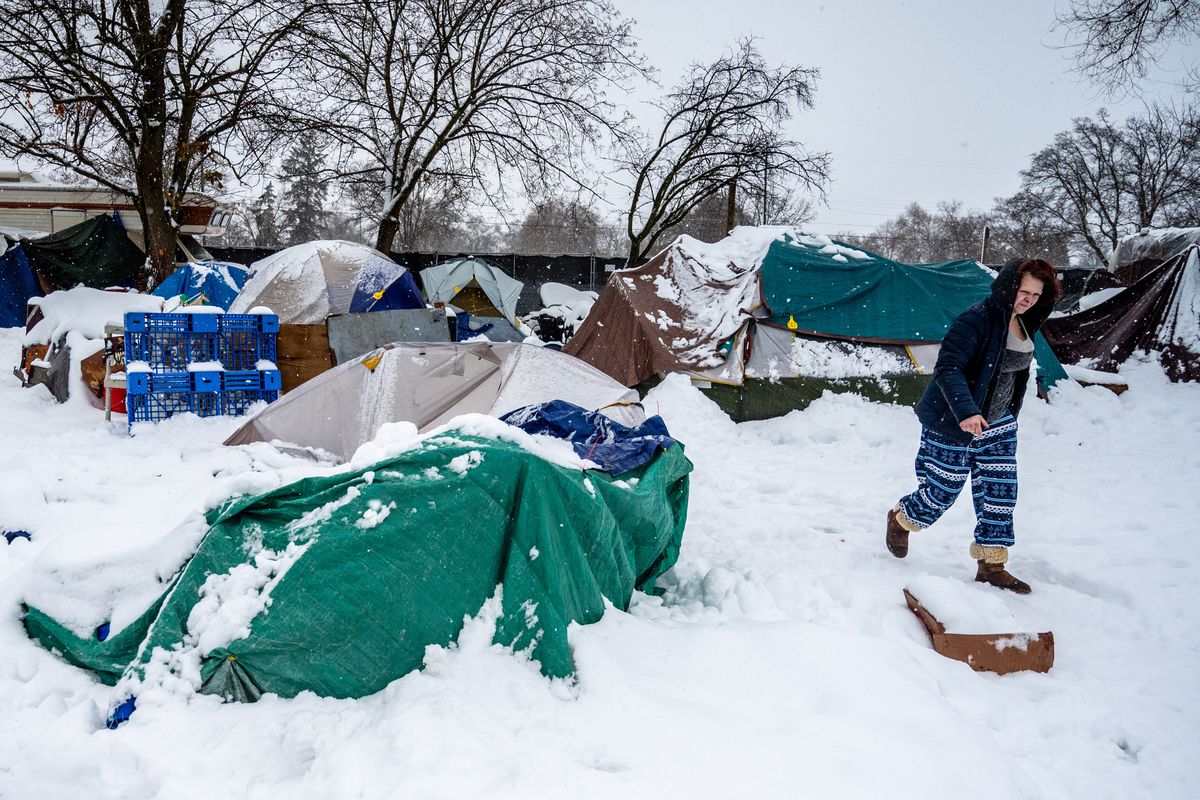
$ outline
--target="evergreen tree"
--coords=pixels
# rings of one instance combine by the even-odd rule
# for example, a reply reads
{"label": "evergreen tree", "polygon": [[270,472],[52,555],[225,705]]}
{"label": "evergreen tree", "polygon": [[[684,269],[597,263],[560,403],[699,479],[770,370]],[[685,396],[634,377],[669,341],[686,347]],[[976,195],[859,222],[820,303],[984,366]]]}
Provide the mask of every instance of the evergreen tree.
{"label": "evergreen tree", "polygon": [[281,243],[278,216],[278,203],[275,193],[273,183],[269,182],[263,192],[256,201],[252,209],[253,229],[253,245],[259,247],[278,247]]}
{"label": "evergreen tree", "polygon": [[322,238],[325,232],[325,222],[326,212],[324,206],[328,189],[328,179],[324,177],[325,155],[316,134],[309,132],[300,135],[282,163],[284,177],[290,182],[284,196],[282,232],[285,244],[289,246]]}

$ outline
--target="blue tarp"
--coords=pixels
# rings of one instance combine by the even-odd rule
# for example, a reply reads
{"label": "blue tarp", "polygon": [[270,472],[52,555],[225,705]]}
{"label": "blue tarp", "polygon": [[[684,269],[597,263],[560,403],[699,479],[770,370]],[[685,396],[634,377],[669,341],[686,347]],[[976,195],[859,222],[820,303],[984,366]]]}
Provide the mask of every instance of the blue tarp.
{"label": "blue tarp", "polygon": [[177,269],[153,290],[153,295],[165,298],[185,295],[191,302],[203,294],[203,303],[227,310],[246,282],[248,271],[245,266],[229,263],[205,261],[186,263]]}
{"label": "blue tarp", "polygon": [[10,245],[0,258],[0,328],[25,326],[26,303],[31,297],[40,296],[42,292],[21,244]]}
{"label": "blue tarp", "polygon": [[361,287],[357,288],[349,309],[350,313],[411,309],[421,309],[427,307],[410,270],[406,269],[383,289],[373,292]]}
{"label": "blue tarp", "polygon": [[602,470],[614,475],[618,475],[650,462],[659,451],[671,447],[676,441],[670,437],[664,421],[658,416],[651,417],[634,429],[616,422],[600,413],[591,411],[561,400],[516,409],[500,418],[506,422],[533,434],[549,435],[569,441],[578,455],[599,465]]}

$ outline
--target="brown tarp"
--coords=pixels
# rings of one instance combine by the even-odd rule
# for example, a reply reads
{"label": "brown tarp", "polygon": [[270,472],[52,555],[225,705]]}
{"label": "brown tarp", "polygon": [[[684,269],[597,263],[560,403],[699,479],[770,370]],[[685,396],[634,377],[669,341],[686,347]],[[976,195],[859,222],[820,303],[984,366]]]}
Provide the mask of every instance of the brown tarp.
{"label": "brown tarp", "polygon": [[689,256],[678,242],[638,268],[617,271],[607,283],[585,321],[562,350],[601,370],[626,386],[635,386],[653,375],[675,371],[702,372],[724,365],[728,355],[720,348],[743,327],[761,298],[756,267],[743,268],[731,263],[719,274]]}
{"label": "brown tarp", "polygon": [[1048,672],[1053,667],[1055,650],[1053,632],[969,634],[948,633],[944,625],[929,612],[909,590],[905,589],[903,593],[908,606],[923,624],[931,640],[934,650],[942,656],[967,663],[974,670],[1006,674],[1022,671]]}
{"label": "brown tarp", "polygon": [[1071,365],[1086,361],[1086,367],[1112,373],[1135,352],[1157,352],[1168,376],[1174,381],[1200,381],[1200,246],[1193,245],[1167,261],[1119,294],[1085,311],[1063,317],[1047,319],[1041,331],[1060,360]]}

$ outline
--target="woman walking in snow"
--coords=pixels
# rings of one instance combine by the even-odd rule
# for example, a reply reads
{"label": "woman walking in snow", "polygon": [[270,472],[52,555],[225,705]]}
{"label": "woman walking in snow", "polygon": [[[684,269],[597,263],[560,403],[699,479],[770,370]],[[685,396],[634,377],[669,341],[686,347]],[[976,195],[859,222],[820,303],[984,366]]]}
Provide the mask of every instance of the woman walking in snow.
{"label": "woman walking in snow", "polygon": [[916,463],[918,489],[900,500],[887,515],[886,546],[898,559],[907,556],[909,533],[929,527],[952,505],[969,476],[977,523],[969,554],[979,563],[975,580],[1025,595],[1032,589],[1007,571],[1008,549],[1014,543],[1013,514],[1017,497],[1016,449],[1018,416],[1029,378],[1034,345],[1032,337],[1051,312],[1061,290],[1055,270],[1047,261],[1014,259],[1006,264],[993,282],[990,295],[958,316],[944,337],[931,382],[915,410],[923,427]]}

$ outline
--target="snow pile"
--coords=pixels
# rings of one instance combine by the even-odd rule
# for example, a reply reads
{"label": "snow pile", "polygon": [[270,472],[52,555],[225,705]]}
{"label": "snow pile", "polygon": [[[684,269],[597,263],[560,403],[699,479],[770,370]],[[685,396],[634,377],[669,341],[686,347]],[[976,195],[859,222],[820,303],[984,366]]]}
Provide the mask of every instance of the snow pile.
{"label": "snow pile", "polygon": [[560,318],[569,333],[578,329],[587,316],[598,298],[597,292],[579,290],[565,284],[548,282],[539,287],[539,296],[544,307],[526,316],[526,320],[535,320],[542,315],[549,315]]}
{"label": "snow pile", "polygon": [[1036,600],[1029,597],[1014,597],[1002,596],[990,587],[978,584],[968,584],[958,579],[932,575],[924,575],[909,582],[906,588],[944,627],[946,633],[972,634],[1019,633],[1038,633],[1046,631],[1045,621],[1039,619]]}
{"label": "snow pile", "polygon": [[103,339],[105,325],[122,326],[126,312],[158,312],[162,310],[163,298],[131,291],[106,291],[80,286],[69,290],[55,291],[43,297],[32,298],[29,302],[40,307],[43,317],[24,337],[25,345],[55,342],[68,331],[75,331],[89,339]]}
{"label": "snow pile", "polygon": [[879,347],[863,346],[832,340],[825,341],[797,336],[793,338],[790,356],[794,372],[801,375],[812,375],[835,380],[859,377],[879,378],[910,373],[913,364],[902,356]]}
{"label": "snow pile", "polygon": [[[915,484],[911,466],[921,430],[911,410],[833,393],[780,419],[736,425],[682,376],[670,376],[645,399],[648,413],[661,413],[695,464],[680,561],[660,582],[662,596],[636,595],[628,613],[609,607],[600,621],[568,632],[578,671],[574,682],[545,680],[534,664],[492,643],[501,594],[484,603],[454,644],[426,649],[425,667],[360,700],[267,697],[243,706],[191,693],[185,674],[139,696],[137,713],[120,730],[103,731],[104,714],[121,695],[26,639],[20,602],[55,603],[81,632],[111,618],[115,628],[192,547],[202,512],[239,492],[259,492],[333,469],[259,445],[220,447],[238,420],[176,417],[131,437],[90,408],[54,404],[44,389],[22,390],[13,377],[0,375],[0,529],[32,532],[0,548],[0,734],[6,749],[0,796],[75,797],[146,799],[158,797],[540,797],[567,792],[582,800],[644,794],[668,797],[793,796],[798,785],[821,797],[1186,798],[1200,796],[1200,775],[1191,767],[1200,744],[1200,687],[1192,676],[1200,651],[1200,607],[1193,601],[1200,554],[1191,542],[1200,510],[1200,385],[1170,383],[1156,364],[1131,362],[1122,369],[1127,393],[1060,383],[1050,405],[1027,397],[1020,421],[1021,497],[1010,570],[1035,588],[1024,598],[975,585],[968,549],[974,522],[970,499],[963,496],[938,524],[913,536],[907,559],[892,559],[883,546],[884,513]],[[1014,633],[1055,632],[1056,664],[1048,674],[989,675],[937,655],[901,593],[908,585],[947,622]],[[240,573],[214,576],[205,596],[237,598],[228,615],[194,619],[198,635],[236,634],[235,605],[266,602],[285,553],[270,553]],[[400,423],[379,432],[381,451],[418,440]],[[21,333],[0,331],[0,361],[15,362]],[[471,435],[498,435],[500,422],[483,415],[466,420]]]}

